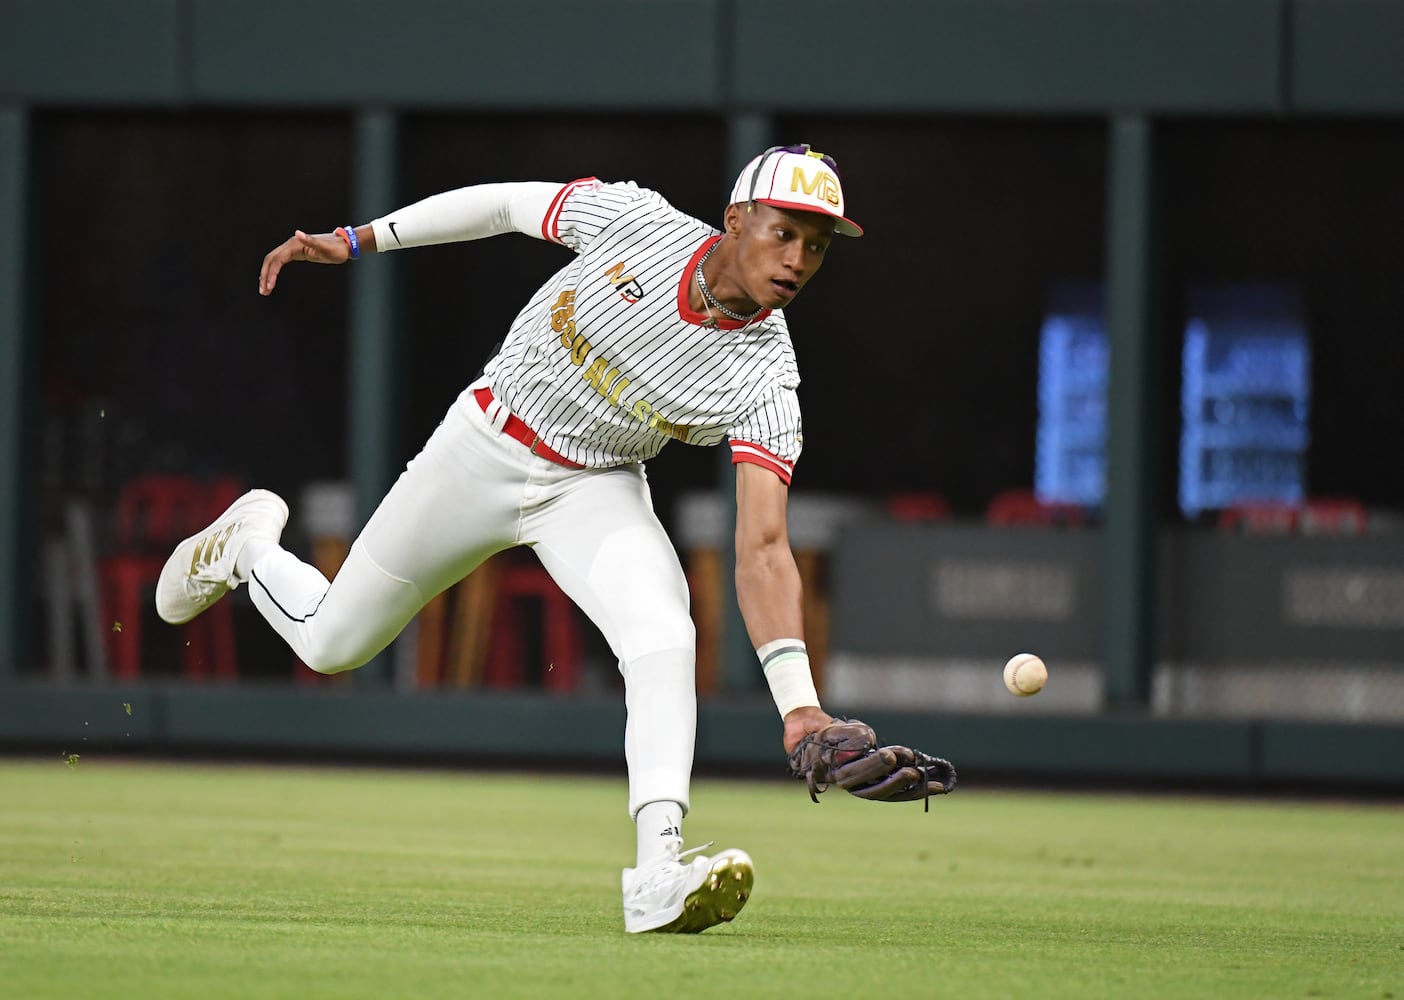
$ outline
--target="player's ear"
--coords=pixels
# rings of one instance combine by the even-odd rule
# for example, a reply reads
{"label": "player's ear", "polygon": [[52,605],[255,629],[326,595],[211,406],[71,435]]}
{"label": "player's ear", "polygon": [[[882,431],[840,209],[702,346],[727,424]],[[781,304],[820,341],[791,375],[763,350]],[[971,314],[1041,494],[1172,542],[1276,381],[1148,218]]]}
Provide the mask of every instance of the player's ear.
{"label": "player's ear", "polygon": [[732,236],[740,233],[742,226],[742,216],[745,211],[745,207],[739,203],[728,205],[724,214],[724,231]]}

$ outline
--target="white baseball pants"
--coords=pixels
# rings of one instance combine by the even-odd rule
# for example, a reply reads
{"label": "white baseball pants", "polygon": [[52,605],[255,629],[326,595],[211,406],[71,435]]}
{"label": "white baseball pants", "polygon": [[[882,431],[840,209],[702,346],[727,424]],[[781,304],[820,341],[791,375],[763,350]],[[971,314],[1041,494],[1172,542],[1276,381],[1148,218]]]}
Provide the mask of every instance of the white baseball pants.
{"label": "white baseball pants", "polygon": [[411,460],[353,544],[345,563],[330,583],[318,569],[279,547],[258,558],[248,582],[253,603],[303,662],[319,672],[332,673],[359,667],[388,645],[431,598],[462,579],[491,554],[514,545],[530,545],[554,580],[600,629],[619,662],[626,688],[626,758],[629,772],[631,817],[651,801],[677,801],[687,810],[696,728],[695,636],[686,581],[673,546],[654,513],[642,465],[602,470],[570,469],[537,456],[519,442],[498,432],[507,415],[502,407],[485,414],[469,391],[461,394],[419,454]]}

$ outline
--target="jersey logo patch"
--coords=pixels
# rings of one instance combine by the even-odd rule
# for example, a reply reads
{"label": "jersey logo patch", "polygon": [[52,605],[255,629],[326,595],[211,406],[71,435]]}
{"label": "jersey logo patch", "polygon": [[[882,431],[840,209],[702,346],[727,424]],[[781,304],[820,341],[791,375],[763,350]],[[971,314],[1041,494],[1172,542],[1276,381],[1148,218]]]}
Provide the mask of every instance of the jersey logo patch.
{"label": "jersey logo patch", "polygon": [[625,261],[620,261],[604,272],[614,287],[619,290],[620,296],[626,303],[633,304],[641,300],[644,294],[641,284],[631,275],[623,274],[627,265]]}

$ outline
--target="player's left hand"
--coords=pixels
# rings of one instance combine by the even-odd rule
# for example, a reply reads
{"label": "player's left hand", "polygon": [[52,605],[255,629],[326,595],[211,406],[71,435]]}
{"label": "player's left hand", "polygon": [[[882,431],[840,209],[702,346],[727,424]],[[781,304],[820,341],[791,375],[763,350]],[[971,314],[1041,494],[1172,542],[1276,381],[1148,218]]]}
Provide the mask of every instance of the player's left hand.
{"label": "player's left hand", "polygon": [[784,718],[783,746],[787,755],[792,754],[803,739],[810,734],[819,732],[834,721],[832,717],[818,707],[802,707],[790,711]]}
{"label": "player's left hand", "polygon": [[956,771],[949,762],[909,747],[899,745],[879,746],[876,735],[870,726],[858,720],[834,719],[825,726],[804,736],[789,755],[790,770],[794,776],[806,781],[813,801],[818,802],[818,795],[835,785],[860,798],[887,802],[923,800],[929,808],[929,795],[950,793],[956,785]]}
{"label": "player's left hand", "polygon": [[259,292],[266,297],[273,292],[279,273],[286,264],[296,261],[302,261],[325,264],[343,264],[350,258],[349,248],[345,240],[334,234],[309,234],[297,229],[290,238],[265,256],[261,270],[259,282]]}

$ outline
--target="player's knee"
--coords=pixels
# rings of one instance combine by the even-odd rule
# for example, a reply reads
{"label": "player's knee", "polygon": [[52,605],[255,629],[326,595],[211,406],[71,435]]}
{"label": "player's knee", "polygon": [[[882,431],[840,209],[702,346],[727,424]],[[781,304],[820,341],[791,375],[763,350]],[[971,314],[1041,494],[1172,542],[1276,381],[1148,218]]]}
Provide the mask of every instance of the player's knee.
{"label": "player's knee", "polygon": [[696,641],[696,630],[694,622],[688,614],[683,613],[669,620],[659,632],[659,648],[680,648],[695,649]]}
{"label": "player's knee", "polygon": [[634,620],[625,631],[621,641],[624,659],[634,659],[658,652],[680,649],[696,650],[696,627],[684,608],[680,613],[658,614]]}
{"label": "player's knee", "polygon": [[309,660],[304,658],[304,663],[315,672],[326,675],[331,675],[353,669],[361,664],[346,664],[333,662],[314,657]]}
{"label": "player's knee", "polygon": [[303,661],[309,668],[318,673],[328,675],[336,674],[353,669],[362,664],[345,662],[314,655],[302,657]]}
{"label": "player's knee", "polygon": [[353,644],[344,640],[338,641],[335,637],[332,641],[312,643],[300,653],[300,657],[307,666],[316,672],[324,674],[335,674],[351,670],[363,665],[371,659],[375,651],[366,651],[363,646]]}

